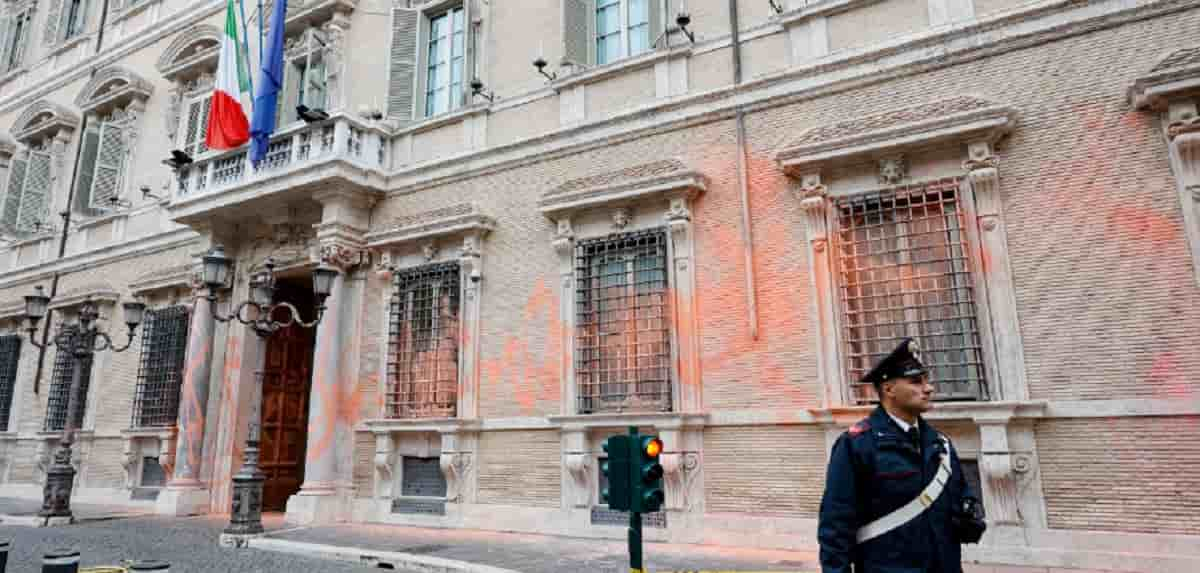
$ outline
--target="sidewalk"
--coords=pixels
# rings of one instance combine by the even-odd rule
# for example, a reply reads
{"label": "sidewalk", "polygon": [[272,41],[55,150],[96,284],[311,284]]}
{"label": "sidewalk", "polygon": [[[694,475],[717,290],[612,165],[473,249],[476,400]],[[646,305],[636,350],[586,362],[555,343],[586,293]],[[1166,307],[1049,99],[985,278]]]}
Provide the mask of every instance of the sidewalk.
{"label": "sidewalk", "polygon": [[[483,573],[626,573],[629,567],[625,541],[592,539],[460,529],[442,529],[370,524],[345,524],[339,525],[278,530],[250,543],[250,549],[356,562],[375,567],[399,570],[444,571]],[[644,567],[651,573],[677,571],[759,571],[820,572],[817,553],[687,544],[644,543]],[[1090,573],[1079,570],[983,565],[964,565],[964,573]]]}
{"label": "sidewalk", "polygon": [[[132,505],[102,504],[72,501],[71,508],[76,523],[154,514],[153,507],[148,505]],[[0,497],[0,524],[18,526],[41,527],[46,525],[46,520],[37,516],[42,506],[41,500],[19,497]]]}

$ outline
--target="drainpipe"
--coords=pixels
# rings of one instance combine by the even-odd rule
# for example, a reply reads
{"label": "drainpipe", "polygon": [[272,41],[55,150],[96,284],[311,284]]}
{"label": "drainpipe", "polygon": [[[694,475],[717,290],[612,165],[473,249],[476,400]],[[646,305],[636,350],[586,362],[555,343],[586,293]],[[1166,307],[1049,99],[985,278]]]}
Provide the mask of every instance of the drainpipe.
{"label": "drainpipe", "polygon": [[[740,104],[736,109],[736,129],[738,184],[740,193],[742,228],[747,304],[751,338],[757,340],[758,335],[758,323],[754,269],[753,264],[753,240],[750,213],[746,134],[745,129],[745,112]],[[731,48],[733,75],[733,82],[735,87],[742,84],[740,41],[737,0],[728,0],[731,30]]]}
{"label": "drainpipe", "polygon": [[[65,254],[68,232],[70,224],[77,176],[79,168],[79,157],[82,147],[83,136],[87,128],[87,114],[81,118],[79,135],[75,149],[71,175],[68,188],[68,195],[66,207],[60,214],[63,222],[60,238],[60,244],[56,260],[61,260]],[[35,374],[33,390],[35,395],[39,394],[40,382],[43,373],[50,328],[52,321],[53,310],[48,308],[42,331],[42,346],[39,350],[37,368]],[[104,0],[101,7],[100,21],[96,39],[93,57],[99,54],[102,49],[108,10],[109,0]],[[55,272],[52,278],[50,292],[51,299],[57,295],[59,281],[61,273]],[[95,76],[97,68],[93,65],[89,73],[89,81]]]}

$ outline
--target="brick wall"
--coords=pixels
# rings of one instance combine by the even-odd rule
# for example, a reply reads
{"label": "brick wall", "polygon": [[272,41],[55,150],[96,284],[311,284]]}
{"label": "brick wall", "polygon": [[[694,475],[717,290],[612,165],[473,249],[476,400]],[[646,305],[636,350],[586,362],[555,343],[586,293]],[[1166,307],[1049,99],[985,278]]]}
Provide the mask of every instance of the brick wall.
{"label": "brick wall", "polygon": [[15,449],[9,456],[11,467],[9,471],[9,483],[33,483],[37,472],[36,457],[38,445],[38,440],[19,440],[16,445]]}
{"label": "brick wall", "polygon": [[125,472],[121,463],[123,459],[123,440],[119,438],[96,438],[91,444],[84,464],[85,468],[85,474],[81,480],[82,486],[90,488],[118,488],[123,487],[125,480]]}
{"label": "brick wall", "polygon": [[[705,430],[703,459],[706,507],[708,513],[733,512],[748,514],[799,517],[817,517],[823,486],[826,462],[824,434],[819,426],[778,426],[774,427],[730,427],[710,428]],[[755,452],[755,462],[750,465],[748,452]]]}
{"label": "brick wall", "polygon": [[1146,417],[1140,418],[1065,419],[1040,422],[1036,427],[1037,445],[1046,504],[1048,524],[1050,528],[1199,535],[1200,526],[1195,514],[1200,511],[1200,477],[1193,469],[1200,466],[1200,417]]}
{"label": "brick wall", "polygon": [[559,507],[561,502],[560,486],[561,472],[560,438],[558,431],[501,431],[482,433],[480,437],[478,473],[478,501],[485,504],[489,503],[541,507]]}
{"label": "brick wall", "polygon": [[369,498],[374,496],[374,465],[375,435],[369,432],[356,432],[354,436],[353,481],[355,488],[355,498]]}

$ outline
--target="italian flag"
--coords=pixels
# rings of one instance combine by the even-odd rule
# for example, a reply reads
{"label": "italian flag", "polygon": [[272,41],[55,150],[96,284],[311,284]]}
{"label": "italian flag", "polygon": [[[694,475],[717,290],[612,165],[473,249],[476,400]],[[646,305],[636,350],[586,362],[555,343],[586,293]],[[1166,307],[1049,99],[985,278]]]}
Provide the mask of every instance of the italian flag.
{"label": "italian flag", "polygon": [[234,0],[227,0],[226,21],[224,33],[221,38],[218,68],[216,76],[215,88],[212,97],[206,135],[206,143],[209,149],[233,149],[249,141],[249,128],[248,115],[242,102],[244,97],[249,97],[249,82],[244,58],[238,42]]}

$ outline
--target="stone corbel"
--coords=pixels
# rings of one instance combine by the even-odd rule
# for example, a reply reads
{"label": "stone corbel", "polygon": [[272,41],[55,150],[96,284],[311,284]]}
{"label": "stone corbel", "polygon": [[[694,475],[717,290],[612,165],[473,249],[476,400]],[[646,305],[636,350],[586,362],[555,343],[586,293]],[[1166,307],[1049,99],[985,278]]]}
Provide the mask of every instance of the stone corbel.
{"label": "stone corbel", "polygon": [[338,242],[328,242],[320,246],[320,262],[339,268],[345,273],[361,265],[369,263],[369,256],[367,250]]}
{"label": "stone corbel", "polygon": [[446,499],[448,503],[461,503],[465,492],[468,475],[472,468],[472,457],[470,453],[462,452],[444,452],[440,455],[439,464],[440,468],[446,479],[447,488]]}
{"label": "stone corbel", "polygon": [[669,510],[691,511],[696,499],[700,492],[693,491],[693,485],[699,473],[700,465],[700,455],[695,452],[670,452],[661,454],[660,461],[664,471],[665,493],[665,508]]}
{"label": "stone corbel", "polygon": [[39,473],[44,477],[49,466],[51,456],[51,452],[53,448],[50,440],[39,440],[35,460],[36,467]]}
{"label": "stone corbel", "polygon": [[139,449],[136,443],[137,439],[129,437],[125,439],[124,443],[123,456],[121,464],[125,474],[124,489],[131,489],[135,487],[136,481],[137,457],[138,459]]}
{"label": "stone corbel", "polygon": [[174,471],[176,459],[177,430],[173,427],[170,430],[159,436],[159,449],[158,462],[164,471],[164,475],[169,477],[174,475]]}
{"label": "stone corbel", "polygon": [[1007,434],[1007,422],[981,422],[979,426],[982,448],[979,461],[982,480],[986,480],[985,500],[989,521],[1002,525],[1020,525],[1019,494],[1017,479],[1018,468],[1024,473],[1030,469],[1029,457],[1025,455],[1019,463],[1010,449]]}
{"label": "stone corbel", "polygon": [[592,456],[586,452],[574,452],[565,454],[564,464],[573,482],[571,489],[570,502],[571,506],[583,508],[589,507],[591,503],[592,479]]}
{"label": "stone corbel", "polygon": [[394,447],[394,441],[391,435],[387,433],[377,433],[374,460],[374,494],[376,499],[391,499],[393,495],[393,488],[394,480],[393,471],[396,461],[396,453]]}
{"label": "stone corbel", "polygon": [[1194,202],[1200,201],[1200,114],[1194,101],[1188,100],[1180,102],[1176,102],[1169,106],[1166,131],[1169,142],[1179,162],[1179,177],[1184,188],[1188,191],[1187,196]]}

